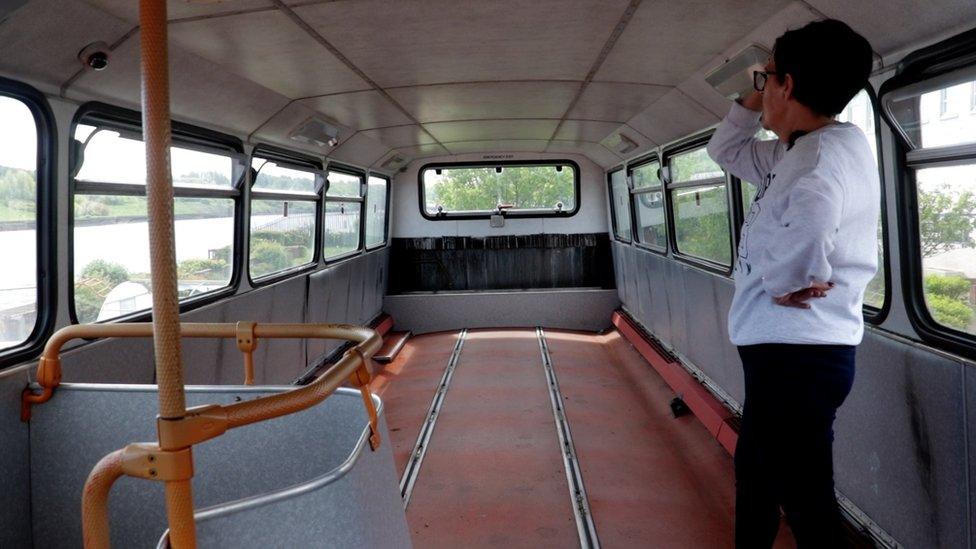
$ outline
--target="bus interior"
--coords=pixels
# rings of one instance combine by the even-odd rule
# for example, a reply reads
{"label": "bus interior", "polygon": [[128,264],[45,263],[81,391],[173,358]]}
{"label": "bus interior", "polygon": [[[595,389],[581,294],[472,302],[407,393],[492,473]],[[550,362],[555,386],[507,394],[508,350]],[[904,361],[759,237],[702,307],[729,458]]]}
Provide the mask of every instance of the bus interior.
{"label": "bus interior", "polygon": [[[860,126],[872,147],[882,181],[878,274],[866,290],[855,386],[835,421],[834,478],[849,541],[853,547],[976,548],[976,4],[969,0],[642,0],[9,0],[0,8],[0,547],[627,547],[729,547],[733,545],[734,453],[745,391],[739,358],[727,335],[733,259],[756,185],[727,173],[707,156],[704,145],[731,105],[724,78],[743,59],[763,60],[781,33],[819,19],[841,19],[869,40],[875,53],[870,83],[837,118]],[[796,546],[785,520],[775,547]]]}

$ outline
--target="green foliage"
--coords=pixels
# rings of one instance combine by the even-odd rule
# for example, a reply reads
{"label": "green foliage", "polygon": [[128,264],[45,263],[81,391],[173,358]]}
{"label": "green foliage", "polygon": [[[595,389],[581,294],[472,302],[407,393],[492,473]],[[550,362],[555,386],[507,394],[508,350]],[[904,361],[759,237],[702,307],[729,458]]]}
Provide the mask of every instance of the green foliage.
{"label": "green foliage", "polygon": [[229,276],[229,265],[225,260],[219,259],[188,259],[180,262],[177,267],[177,271],[179,280],[226,280]]}
{"label": "green foliage", "polygon": [[100,259],[91,262],[81,271],[81,279],[91,279],[105,282],[105,284],[110,285],[110,289],[130,279],[130,275],[127,269],[122,265]]}
{"label": "green foliage", "polygon": [[123,282],[130,280],[130,274],[125,267],[116,263],[99,259],[91,262],[83,268],[75,284],[75,311],[80,322],[92,322],[96,320],[106,297],[110,291]]}
{"label": "green foliage", "polygon": [[503,167],[501,174],[492,168],[444,169],[440,184],[425,186],[427,205],[431,212],[436,204],[441,204],[446,212],[481,210],[493,210],[499,205],[510,205],[514,208],[554,208],[557,202],[563,202],[563,210],[572,210],[576,204],[573,169],[565,166],[560,172],[549,166],[531,167]]}
{"label": "green foliage", "polygon": [[969,303],[970,281],[964,277],[956,275],[943,275],[931,274],[924,277],[925,300],[929,310],[935,320],[941,324],[963,330],[967,330],[971,321],[976,313]]}
{"label": "green foliage", "polygon": [[966,330],[974,314],[973,308],[965,302],[937,294],[926,294],[926,302],[930,312],[935,320],[941,324],[961,330]]}
{"label": "green foliage", "polygon": [[263,170],[259,171],[253,186],[262,190],[309,191],[314,190],[313,185],[314,180],[307,177],[294,177],[283,175],[271,175],[269,171]]}
{"label": "green foliage", "polygon": [[954,249],[964,247],[976,247],[976,240],[972,237],[976,230],[976,195],[970,191],[954,194],[949,191],[949,187],[945,185],[938,189],[918,192],[919,224],[921,239],[921,249],[923,257],[930,257]]}
{"label": "green foliage", "polygon": [[289,268],[291,265],[288,254],[284,246],[278,242],[266,241],[253,241],[250,252],[250,271],[252,276],[256,277]]}
{"label": "green foliage", "polygon": [[706,188],[691,192],[683,189],[682,194],[675,196],[676,211],[675,220],[675,227],[678,250],[682,253],[728,265],[731,261],[731,248],[729,228],[729,220],[724,186],[710,188]]}
{"label": "green foliage", "polygon": [[313,241],[311,230],[315,227],[310,227],[309,230],[270,231],[257,231],[251,234],[252,241],[256,241],[275,242],[284,246],[307,246]]}
{"label": "green foliage", "polygon": [[36,179],[33,171],[0,166],[0,221],[20,221],[33,220],[36,215]]}

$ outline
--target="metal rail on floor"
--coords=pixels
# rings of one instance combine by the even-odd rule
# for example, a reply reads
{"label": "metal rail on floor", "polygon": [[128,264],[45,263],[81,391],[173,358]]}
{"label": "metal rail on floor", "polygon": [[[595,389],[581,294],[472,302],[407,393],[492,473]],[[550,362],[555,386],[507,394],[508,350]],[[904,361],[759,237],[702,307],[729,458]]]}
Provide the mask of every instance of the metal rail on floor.
{"label": "metal rail on floor", "polygon": [[550,400],[556,425],[576,522],[581,547],[598,549],[600,545],[587,498],[580,468],[568,423],[562,403],[563,399],[560,391],[543,329],[537,326],[536,331],[539,343],[542,360],[548,384]]}
{"label": "metal rail on floor", "polygon": [[465,338],[468,330],[464,329],[459,332],[457,341],[429,408],[427,414],[400,482],[400,490],[405,509],[408,504],[432,435],[435,424],[458,362]]}

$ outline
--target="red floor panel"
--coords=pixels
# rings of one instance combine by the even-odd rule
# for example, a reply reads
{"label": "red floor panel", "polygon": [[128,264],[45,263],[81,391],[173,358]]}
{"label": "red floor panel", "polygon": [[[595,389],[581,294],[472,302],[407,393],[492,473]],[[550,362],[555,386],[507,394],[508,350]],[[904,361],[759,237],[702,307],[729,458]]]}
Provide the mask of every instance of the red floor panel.
{"label": "red floor panel", "polygon": [[[604,336],[547,330],[546,336],[562,395],[598,536],[603,547],[732,547],[733,534],[734,476],[731,458],[701,423],[692,415],[674,419],[668,405],[674,395],[664,381],[615,330]],[[792,546],[788,531],[784,528],[776,547]]]}
{"label": "red floor panel", "polygon": [[535,330],[492,330],[470,332],[462,350],[459,363],[439,417],[407,511],[413,542],[418,547],[578,547],[578,538]]}
{"label": "red floor panel", "polygon": [[389,430],[398,476],[402,474],[414,446],[421,427],[426,418],[428,409],[455,345],[459,332],[445,332],[411,337],[393,361],[385,365],[374,362],[374,378],[371,384],[372,390],[380,396],[384,403],[384,412]]}

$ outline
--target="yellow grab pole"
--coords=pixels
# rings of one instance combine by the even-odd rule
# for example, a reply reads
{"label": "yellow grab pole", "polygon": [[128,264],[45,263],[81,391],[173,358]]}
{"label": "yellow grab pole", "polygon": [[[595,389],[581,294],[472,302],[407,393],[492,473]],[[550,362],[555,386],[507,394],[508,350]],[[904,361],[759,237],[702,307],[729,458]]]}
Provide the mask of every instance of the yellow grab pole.
{"label": "yellow grab pole", "polygon": [[[148,213],[150,235],[154,346],[161,421],[182,419],[186,413],[183,374],[181,356],[173,207],[174,200],[170,168],[171,126],[170,122],[167,44],[167,8],[165,0],[140,0],[140,12],[143,131],[146,150]],[[171,545],[179,549],[196,547],[191,480],[172,480],[165,483],[166,503]],[[162,450],[178,450],[163,446]]]}

